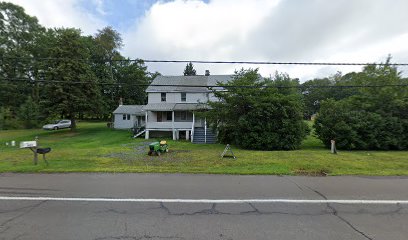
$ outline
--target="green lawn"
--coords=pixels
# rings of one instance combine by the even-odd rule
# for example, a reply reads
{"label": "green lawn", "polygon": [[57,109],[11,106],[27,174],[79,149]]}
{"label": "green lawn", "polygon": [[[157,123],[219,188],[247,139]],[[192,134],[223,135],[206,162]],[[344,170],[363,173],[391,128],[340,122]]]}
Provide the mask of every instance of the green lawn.
{"label": "green lawn", "polygon": [[[168,141],[170,148],[170,153],[159,156],[149,157],[147,153],[149,143],[156,140],[132,139],[128,131],[108,129],[105,123],[84,123],[80,122],[76,133],[69,130],[50,131],[38,130],[14,130],[0,131],[0,172],[148,172],[171,173],[262,174],[303,175],[408,175],[408,151],[339,151],[338,155],[330,154],[314,136],[309,136],[303,143],[301,150],[291,151],[252,151],[233,148],[237,159],[227,158],[221,159],[220,156],[225,146],[218,144],[199,145],[184,141]],[[35,136],[39,137],[40,147],[52,147],[52,152],[46,156],[50,163],[47,167],[40,156],[39,165],[34,166],[32,161],[33,155],[29,149],[6,146],[4,142],[34,140]]]}

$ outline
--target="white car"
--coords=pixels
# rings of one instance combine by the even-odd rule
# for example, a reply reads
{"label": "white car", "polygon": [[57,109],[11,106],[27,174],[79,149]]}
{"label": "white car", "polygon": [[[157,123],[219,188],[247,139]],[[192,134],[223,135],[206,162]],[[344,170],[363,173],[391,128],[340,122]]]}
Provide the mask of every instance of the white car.
{"label": "white car", "polygon": [[66,128],[70,128],[71,126],[71,121],[69,120],[58,120],[54,122],[56,123],[44,125],[43,128],[45,130],[56,130]]}

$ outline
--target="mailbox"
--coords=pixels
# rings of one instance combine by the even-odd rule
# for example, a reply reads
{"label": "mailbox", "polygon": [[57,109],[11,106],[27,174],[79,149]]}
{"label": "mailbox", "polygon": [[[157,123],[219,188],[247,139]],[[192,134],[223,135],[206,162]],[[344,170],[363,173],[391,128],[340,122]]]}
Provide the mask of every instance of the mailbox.
{"label": "mailbox", "polygon": [[20,148],[30,148],[37,147],[37,141],[22,141],[24,142],[20,142]]}

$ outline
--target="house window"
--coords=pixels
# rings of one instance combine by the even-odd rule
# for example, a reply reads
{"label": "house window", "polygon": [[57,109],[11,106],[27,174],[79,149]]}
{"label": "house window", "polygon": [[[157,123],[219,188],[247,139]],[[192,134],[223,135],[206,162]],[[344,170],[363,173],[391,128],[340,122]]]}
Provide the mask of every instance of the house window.
{"label": "house window", "polygon": [[182,102],[186,102],[186,93],[181,93],[181,100]]}
{"label": "house window", "polygon": [[127,114],[127,120],[130,120],[130,114]]}
{"label": "house window", "polygon": [[161,100],[162,102],[166,102],[166,93],[161,93]]}
{"label": "house window", "polygon": [[162,112],[157,112],[157,122],[162,122]]}
{"label": "house window", "polygon": [[123,120],[130,120],[130,114],[123,114]]}
{"label": "house window", "polygon": [[123,120],[126,120],[126,114],[123,114]]}
{"label": "house window", "polygon": [[172,120],[172,112],[167,112],[167,120],[170,121]]}

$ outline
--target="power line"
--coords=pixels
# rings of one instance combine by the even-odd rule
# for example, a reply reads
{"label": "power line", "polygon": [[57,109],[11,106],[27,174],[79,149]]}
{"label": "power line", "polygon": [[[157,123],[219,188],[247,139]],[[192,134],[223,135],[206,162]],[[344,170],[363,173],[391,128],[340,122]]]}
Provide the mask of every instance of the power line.
{"label": "power line", "polygon": [[408,63],[348,63],[342,62],[344,63],[338,62],[281,62],[259,61],[213,61],[191,60],[143,60],[144,62],[157,63],[187,63],[212,64],[242,64],[265,65],[320,65],[327,66],[331,65],[338,66],[344,65],[345,66],[360,66],[373,65],[371,66],[379,65],[402,66],[408,66]]}
{"label": "power line", "polygon": [[[350,62],[291,62],[269,61],[221,61],[207,60],[209,61],[201,60],[165,60],[143,59],[106,59],[98,62],[106,62],[104,63],[113,62],[134,62],[157,63],[185,63],[208,64],[241,64],[264,65],[302,65],[341,66],[383,66],[387,65],[392,66],[408,66],[408,63],[372,63]],[[2,56],[0,59],[12,59],[16,60],[23,59],[39,61],[51,61],[62,60],[92,62],[92,59],[70,58],[52,58],[30,57],[12,57]]]}
{"label": "power line", "polygon": [[[408,87],[408,84],[393,84],[371,85],[332,85],[326,86],[318,85],[302,86],[304,85],[290,86],[275,86],[265,85],[261,86],[239,85],[187,85],[165,84],[143,84],[121,83],[115,83],[97,82],[93,83],[98,85],[113,86],[130,86],[149,87],[147,86],[156,87],[178,87],[201,88],[262,88],[272,88],[285,89],[289,88],[298,89],[323,88],[371,88],[394,87]],[[89,84],[91,82],[75,81],[53,80],[33,80],[26,78],[1,78],[0,76],[0,80],[15,82],[24,82],[32,84],[37,83],[56,84],[79,85],[85,84]],[[95,81],[97,79],[87,79]]]}

